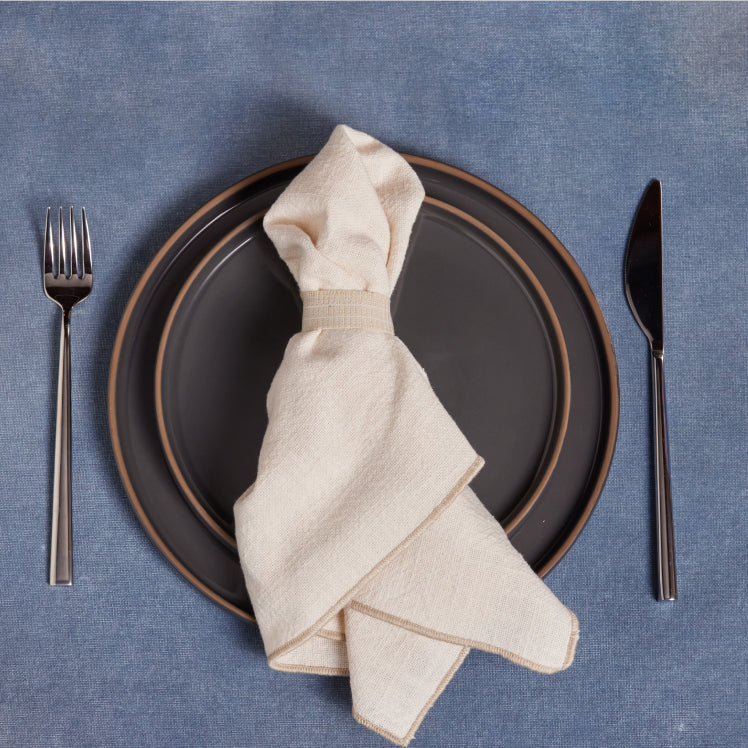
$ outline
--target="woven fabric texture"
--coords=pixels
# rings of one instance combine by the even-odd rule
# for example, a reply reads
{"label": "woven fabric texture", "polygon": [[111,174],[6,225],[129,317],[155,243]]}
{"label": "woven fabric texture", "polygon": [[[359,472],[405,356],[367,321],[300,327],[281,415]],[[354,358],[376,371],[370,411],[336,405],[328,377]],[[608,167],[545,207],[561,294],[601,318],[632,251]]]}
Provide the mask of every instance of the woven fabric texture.
{"label": "woven fabric texture", "polygon": [[389,296],[367,291],[328,290],[324,290],[304,292],[301,297],[303,302],[302,333],[320,329],[360,329],[393,334],[394,330],[391,316]]}

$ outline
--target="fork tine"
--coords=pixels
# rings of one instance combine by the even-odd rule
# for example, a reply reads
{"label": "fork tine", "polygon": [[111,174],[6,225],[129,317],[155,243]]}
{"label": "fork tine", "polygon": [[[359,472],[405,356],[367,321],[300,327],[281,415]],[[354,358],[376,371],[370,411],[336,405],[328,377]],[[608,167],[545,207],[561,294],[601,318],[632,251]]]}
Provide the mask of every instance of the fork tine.
{"label": "fork tine", "polygon": [[91,244],[89,230],[86,215],[85,208],[82,208],[82,250],[83,272],[84,277],[92,274],[92,265]]}
{"label": "fork tine", "polygon": [[68,252],[68,248],[65,236],[63,218],[63,210],[61,206],[59,209],[58,236],[60,250],[59,263],[59,275],[63,275],[69,278],[70,260]]}
{"label": "fork tine", "polygon": [[73,205],[70,208],[70,225],[69,229],[70,233],[70,243],[71,247],[70,260],[71,260],[70,273],[71,277],[78,277],[78,265],[77,261],[78,249],[78,242],[74,210]]}
{"label": "fork tine", "polygon": [[44,246],[44,273],[54,275],[54,254],[55,248],[52,231],[51,222],[51,208],[47,207],[46,220]]}

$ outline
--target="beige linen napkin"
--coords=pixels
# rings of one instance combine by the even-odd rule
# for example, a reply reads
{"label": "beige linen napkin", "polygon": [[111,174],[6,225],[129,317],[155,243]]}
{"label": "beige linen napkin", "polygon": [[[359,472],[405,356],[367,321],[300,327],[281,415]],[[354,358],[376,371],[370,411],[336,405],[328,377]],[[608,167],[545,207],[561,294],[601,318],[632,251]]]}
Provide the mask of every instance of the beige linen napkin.
{"label": "beige linen napkin", "polygon": [[235,505],[236,535],[244,576],[272,669],[350,675],[355,719],[396,743],[405,746],[470,649],[478,647],[545,674],[570,665],[578,636],[577,619],[531,570],[468,485],[483,463],[437,399],[422,368],[393,332],[388,300],[402,267],[412,227],[425,193],[414,171],[397,153],[364,133],[339,125],[319,155],[296,177],[267,213],[263,226],[298,282],[304,307],[302,329],[289,343],[267,397],[268,422],[255,482]]}

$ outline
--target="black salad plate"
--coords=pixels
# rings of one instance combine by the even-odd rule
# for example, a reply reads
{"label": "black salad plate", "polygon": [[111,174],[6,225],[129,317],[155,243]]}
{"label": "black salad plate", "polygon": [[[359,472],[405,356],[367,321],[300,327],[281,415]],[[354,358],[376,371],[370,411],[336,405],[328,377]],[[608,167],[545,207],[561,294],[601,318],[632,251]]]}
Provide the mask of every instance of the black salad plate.
{"label": "black salad plate", "polygon": [[[547,295],[519,256],[494,233],[454,207],[427,198],[421,211],[405,269],[392,306],[395,327],[427,367],[435,390],[484,458],[487,466],[474,484],[484,494],[487,506],[509,531],[520,524],[541,494],[557,462],[569,414],[569,367],[561,329]],[[299,298],[281,260],[263,231],[261,216],[242,223],[203,258],[180,291],[164,326],[156,366],[155,404],[163,451],[181,491],[207,526],[233,547],[233,503],[255,479],[257,458],[266,425],[265,397],[289,337],[299,329]]]}
{"label": "black salad plate", "polygon": [[[583,528],[599,496],[612,458],[618,419],[617,374],[612,346],[600,309],[577,264],[547,228],[515,200],[470,174],[428,159],[406,156],[423,182],[427,196],[414,229],[406,262],[392,302],[395,330],[427,372],[435,392],[487,464],[471,485],[536,571],[543,576],[561,559]],[[146,530],[178,570],[212,599],[241,616],[252,617],[232,534],[232,504],[254,480],[258,453],[266,423],[265,396],[289,338],[300,329],[300,300],[293,280],[262,229],[262,215],[309,158],[273,166],[224,191],[193,215],[160,250],[137,285],[120,324],[110,369],[109,402],[110,429],[117,463],[131,501]]]}

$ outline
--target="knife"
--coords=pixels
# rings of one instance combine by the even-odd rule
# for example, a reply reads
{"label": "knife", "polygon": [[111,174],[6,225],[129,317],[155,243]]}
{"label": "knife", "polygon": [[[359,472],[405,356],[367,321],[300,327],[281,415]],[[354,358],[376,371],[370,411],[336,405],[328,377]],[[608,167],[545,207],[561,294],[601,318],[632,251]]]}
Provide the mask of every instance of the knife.
{"label": "knife", "polygon": [[662,202],[660,181],[654,179],[645,191],[632,225],[625,260],[625,290],[629,305],[637,322],[649,341],[652,367],[652,391],[655,461],[656,495],[656,517],[659,600],[677,600],[677,593],[671,491],[669,465],[664,380],[663,309],[662,298]]}

